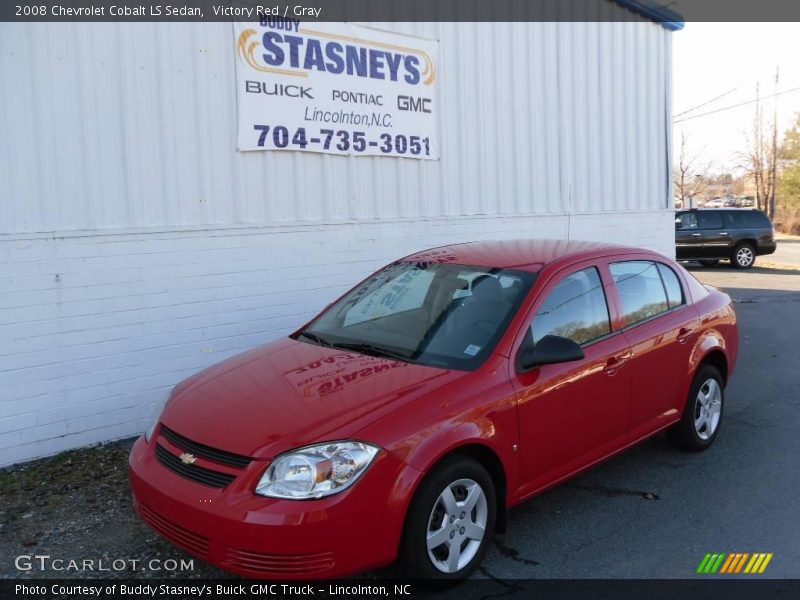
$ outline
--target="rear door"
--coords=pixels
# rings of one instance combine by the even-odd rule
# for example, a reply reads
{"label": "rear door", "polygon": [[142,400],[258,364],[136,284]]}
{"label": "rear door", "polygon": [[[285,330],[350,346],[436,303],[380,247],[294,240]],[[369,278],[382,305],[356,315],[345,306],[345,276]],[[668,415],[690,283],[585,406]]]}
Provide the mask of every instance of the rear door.
{"label": "rear door", "polygon": [[625,337],[612,332],[606,289],[611,283],[607,274],[603,275],[597,264],[583,263],[562,270],[552,277],[537,298],[516,341],[512,356],[516,357],[522,344],[534,342],[549,334],[566,337],[581,344],[586,357],[579,361],[541,366],[522,373],[512,364],[512,380],[517,396],[520,437],[520,494],[525,496],[601,458],[624,443],[626,436],[631,370],[627,363],[630,351]]}
{"label": "rear door", "polygon": [[701,210],[697,211],[698,229],[702,236],[702,244],[701,257],[711,259],[726,258],[731,255],[732,248],[730,232],[724,229],[722,214],[723,211],[709,210],[707,211]]}
{"label": "rear door", "polygon": [[630,440],[636,440],[663,427],[679,418],[678,410],[682,406],[681,387],[685,381],[694,339],[698,336],[699,320],[693,305],[687,303],[683,284],[680,277],[670,266],[650,257],[638,259],[627,258],[609,264],[624,336],[631,347],[632,389],[630,407]]}
{"label": "rear door", "polygon": [[774,236],[772,228],[772,224],[766,214],[757,210],[750,210],[736,209],[727,211],[723,214],[725,229],[730,233],[732,246],[741,241],[763,247],[770,247],[774,242]]}

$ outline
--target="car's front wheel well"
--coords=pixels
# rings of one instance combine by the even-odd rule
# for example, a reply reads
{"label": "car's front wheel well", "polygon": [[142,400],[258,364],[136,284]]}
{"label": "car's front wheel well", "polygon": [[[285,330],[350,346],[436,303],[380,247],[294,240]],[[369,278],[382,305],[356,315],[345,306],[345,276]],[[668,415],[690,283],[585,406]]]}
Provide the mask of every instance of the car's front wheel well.
{"label": "car's front wheel well", "polygon": [[507,483],[505,470],[500,459],[492,449],[482,444],[468,444],[454,449],[442,459],[454,456],[466,456],[479,463],[486,469],[492,478],[496,495],[497,513],[496,532],[505,533],[506,529],[506,517]]}
{"label": "car's front wheel well", "polygon": [[715,367],[722,377],[723,386],[727,384],[728,372],[728,363],[725,355],[720,349],[715,349],[708,353],[701,362],[699,367],[706,364]]}

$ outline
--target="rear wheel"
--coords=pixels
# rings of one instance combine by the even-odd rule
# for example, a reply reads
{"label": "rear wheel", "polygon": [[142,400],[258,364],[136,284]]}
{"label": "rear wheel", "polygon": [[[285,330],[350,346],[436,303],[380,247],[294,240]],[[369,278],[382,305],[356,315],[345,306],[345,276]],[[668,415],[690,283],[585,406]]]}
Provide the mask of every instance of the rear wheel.
{"label": "rear wheel", "polygon": [[736,245],[731,260],[732,264],[739,269],[748,269],[753,266],[755,259],[755,252],[753,247],[749,244],[744,244]]}
{"label": "rear wheel", "polygon": [[707,267],[712,267],[718,264],[719,260],[717,259],[709,259],[707,260],[701,260],[699,261],[702,266]]}
{"label": "rear wheel", "polygon": [[696,375],[687,400],[682,419],[668,430],[668,436],[671,442],[681,448],[692,451],[702,451],[709,447],[715,439],[719,431],[723,411],[724,393],[722,378],[717,369],[709,365],[702,365]]}
{"label": "rear wheel", "polygon": [[469,576],[481,562],[493,537],[497,512],[495,492],[491,477],[482,465],[466,457],[452,457],[442,462],[425,478],[412,501],[407,517],[399,558],[400,565],[407,576],[432,580],[441,583],[455,583]]}

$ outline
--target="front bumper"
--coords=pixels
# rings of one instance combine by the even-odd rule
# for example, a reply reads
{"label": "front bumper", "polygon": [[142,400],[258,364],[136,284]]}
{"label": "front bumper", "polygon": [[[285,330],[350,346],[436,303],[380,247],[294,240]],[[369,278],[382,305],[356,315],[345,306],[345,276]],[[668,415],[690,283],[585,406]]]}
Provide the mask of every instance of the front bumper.
{"label": "front bumper", "polygon": [[383,450],[368,470],[351,488],[330,497],[313,500],[286,500],[267,498],[253,494],[253,488],[269,463],[255,459],[226,487],[219,489],[185,478],[162,465],[155,457],[156,438],[147,443],[142,435],[135,443],[129,458],[130,477],[136,510],[149,526],[171,542],[197,557],[222,568],[245,576],[278,579],[298,579],[339,577],[389,564],[395,559],[409,499],[420,473]]}

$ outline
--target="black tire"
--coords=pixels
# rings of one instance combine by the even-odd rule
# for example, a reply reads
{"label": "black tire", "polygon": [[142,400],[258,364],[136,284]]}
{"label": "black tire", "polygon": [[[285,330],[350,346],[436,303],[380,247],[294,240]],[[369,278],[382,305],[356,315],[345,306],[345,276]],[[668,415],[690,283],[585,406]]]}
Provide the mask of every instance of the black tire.
{"label": "black tire", "polygon": [[[443,460],[426,476],[416,492],[408,511],[398,557],[398,564],[401,574],[417,579],[424,579],[436,587],[445,587],[466,579],[481,563],[494,535],[497,511],[495,490],[491,476],[481,464],[465,456],[453,456]],[[457,528],[460,522],[449,520],[439,499],[444,490],[460,480],[471,480],[482,489],[486,502],[486,521],[483,537],[476,552],[469,562],[455,572],[447,573],[438,569],[429,555],[427,540],[428,535],[440,512],[448,531],[452,522],[452,528]],[[433,554],[440,553],[445,563],[450,551],[444,545],[432,550]],[[465,539],[462,543],[468,546],[471,542]],[[477,506],[470,514],[477,515]]]}
{"label": "black tire", "polygon": [[718,264],[719,260],[720,259],[708,259],[706,260],[702,260],[698,261],[702,266],[707,267],[712,267]]}
{"label": "black tire", "polygon": [[[718,370],[710,365],[704,364],[699,368],[691,387],[686,403],[682,419],[667,430],[668,439],[676,446],[683,449],[697,452],[707,449],[715,440],[721,427],[724,410],[724,387],[722,378]],[[700,400],[701,389],[709,390],[706,386],[710,380],[714,380],[719,390],[719,415],[709,436],[708,428],[704,432],[702,426],[698,432],[696,422],[702,415],[702,404]]]}
{"label": "black tire", "polygon": [[736,246],[731,256],[731,264],[738,269],[748,269],[752,267],[755,261],[756,256],[755,251],[752,245],[748,243],[741,243]]}

